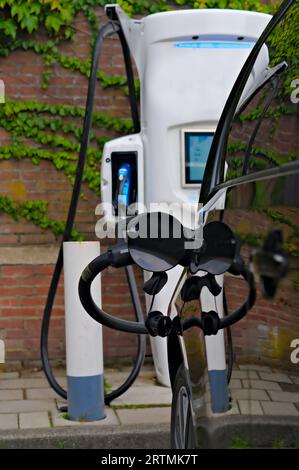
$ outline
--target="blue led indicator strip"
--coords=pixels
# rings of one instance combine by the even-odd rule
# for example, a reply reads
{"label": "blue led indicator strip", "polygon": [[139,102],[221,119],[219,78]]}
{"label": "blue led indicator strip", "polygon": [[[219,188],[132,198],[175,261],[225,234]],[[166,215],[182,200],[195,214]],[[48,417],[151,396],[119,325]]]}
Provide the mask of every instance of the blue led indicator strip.
{"label": "blue led indicator strip", "polygon": [[234,42],[212,41],[214,42],[208,41],[204,41],[200,42],[184,42],[176,43],[174,47],[181,48],[204,49],[248,49],[253,48],[255,44],[251,42]]}

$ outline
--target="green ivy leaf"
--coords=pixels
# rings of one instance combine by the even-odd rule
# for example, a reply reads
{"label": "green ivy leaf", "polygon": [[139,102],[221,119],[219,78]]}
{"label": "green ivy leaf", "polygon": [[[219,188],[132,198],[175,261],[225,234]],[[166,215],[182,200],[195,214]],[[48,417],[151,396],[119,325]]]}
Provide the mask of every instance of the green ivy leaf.
{"label": "green ivy leaf", "polygon": [[63,24],[63,22],[59,15],[55,13],[52,13],[48,15],[45,22],[46,28],[51,31],[52,30],[57,33],[58,33],[60,29]]}
{"label": "green ivy leaf", "polygon": [[28,17],[28,7],[27,2],[23,2],[25,3],[14,3],[11,8],[11,13],[12,17],[16,16],[18,17],[18,21],[21,22],[27,15]]}
{"label": "green ivy leaf", "polygon": [[23,29],[27,29],[27,30],[30,34],[34,31],[32,30],[36,30],[38,26],[38,17],[33,15],[29,16],[26,15],[22,20],[21,22],[21,26]]}
{"label": "green ivy leaf", "polygon": [[30,4],[30,12],[35,14],[38,15],[40,14],[41,8],[41,4],[37,2],[33,2],[31,3]]}
{"label": "green ivy leaf", "polygon": [[6,35],[11,37],[14,39],[16,38],[17,26],[13,19],[9,18],[11,19],[2,20],[2,18],[0,24],[0,29],[3,29],[5,34]]}
{"label": "green ivy leaf", "polygon": [[60,14],[61,18],[64,22],[66,24],[72,23],[71,22],[73,18],[72,8],[70,7],[65,7],[60,9]]}

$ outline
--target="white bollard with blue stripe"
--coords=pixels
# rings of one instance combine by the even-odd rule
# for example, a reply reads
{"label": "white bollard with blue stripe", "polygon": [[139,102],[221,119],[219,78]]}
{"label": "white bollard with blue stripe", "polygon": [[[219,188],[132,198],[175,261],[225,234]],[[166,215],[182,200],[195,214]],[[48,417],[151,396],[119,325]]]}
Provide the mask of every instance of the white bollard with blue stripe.
{"label": "white bollard with blue stripe", "polygon": [[[219,330],[216,335],[209,336],[205,336],[206,353],[207,359],[209,381],[210,385],[211,403],[213,413],[223,413],[229,410],[229,398],[227,380],[227,378],[225,347],[224,330]],[[224,276],[220,275],[215,277],[218,284],[222,289],[221,293],[215,298],[205,286],[203,289],[201,295],[201,304],[202,310],[207,312],[213,310],[217,312],[220,318],[223,318],[224,314],[223,307],[223,294]],[[200,272],[200,275],[204,275],[205,273]]]}
{"label": "white bollard with blue stripe", "polygon": [[[68,398],[68,414],[70,420],[79,421],[93,421],[105,418],[104,405],[103,353],[102,332],[102,326],[91,318],[85,311],[81,304],[78,293],[78,283],[83,270],[89,263],[100,254],[100,242],[63,242],[64,264],[65,323],[66,331],[66,351]],[[92,292],[93,298],[97,305],[101,306],[101,285],[99,276],[92,285]]]}

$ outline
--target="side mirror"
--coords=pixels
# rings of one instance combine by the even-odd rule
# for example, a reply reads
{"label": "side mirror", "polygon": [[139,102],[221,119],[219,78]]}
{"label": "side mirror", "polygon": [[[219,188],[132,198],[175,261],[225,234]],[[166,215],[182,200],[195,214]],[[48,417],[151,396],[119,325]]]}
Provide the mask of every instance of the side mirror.
{"label": "side mirror", "polygon": [[274,298],[280,281],[286,276],[288,269],[288,259],[283,250],[283,238],[281,230],[275,230],[270,233],[266,239],[262,248],[253,252],[251,256],[251,260],[255,271],[259,277],[262,291],[264,297],[272,299]]}

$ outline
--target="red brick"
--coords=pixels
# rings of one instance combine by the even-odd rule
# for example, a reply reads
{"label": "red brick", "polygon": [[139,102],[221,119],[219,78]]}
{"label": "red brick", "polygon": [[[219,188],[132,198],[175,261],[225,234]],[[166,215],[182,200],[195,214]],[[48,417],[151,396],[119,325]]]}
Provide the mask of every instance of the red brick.
{"label": "red brick", "polygon": [[0,245],[16,245],[18,242],[18,236],[16,235],[4,235],[0,234]]}
{"label": "red brick", "polygon": [[16,288],[12,287],[13,288],[5,287],[0,287],[0,297],[13,296],[22,296],[20,297],[31,295],[33,294],[33,289],[29,287],[23,287],[21,286]]}
{"label": "red brick", "polygon": [[25,277],[21,280],[23,286],[50,286],[51,279],[50,276],[42,276],[33,275]]}
{"label": "red brick", "polygon": [[1,328],[8,329],[13,329],[17,328],[23,329],[24,327],[24,321],[23,319],[19,319],[3,318],[0,313],[0,324]]}
{"label": "red brick", "polygon": [[7,316],[23,317],[26,316],[34,316],[36,312],[36,307],[28,308],[20,306],[14,306],[10,307],[2,306],[0,308],[0,315],[4,317]]}
{"label": "red brick", "polygon": [[30,331],[32,329],[34,329],[38,326],[40,329],[41,321],[40,319],[25,319],[24,322],[24,329],[26,329]]}
{"label": "red brick", "polygon": [[30,265],[26,265],[18,266],[20,265],[16,265],[12,266],[3,266],[1,267],[1,271],[3,276],[14,277],[23,277],[27,276],[34,271],[34,267]]}

